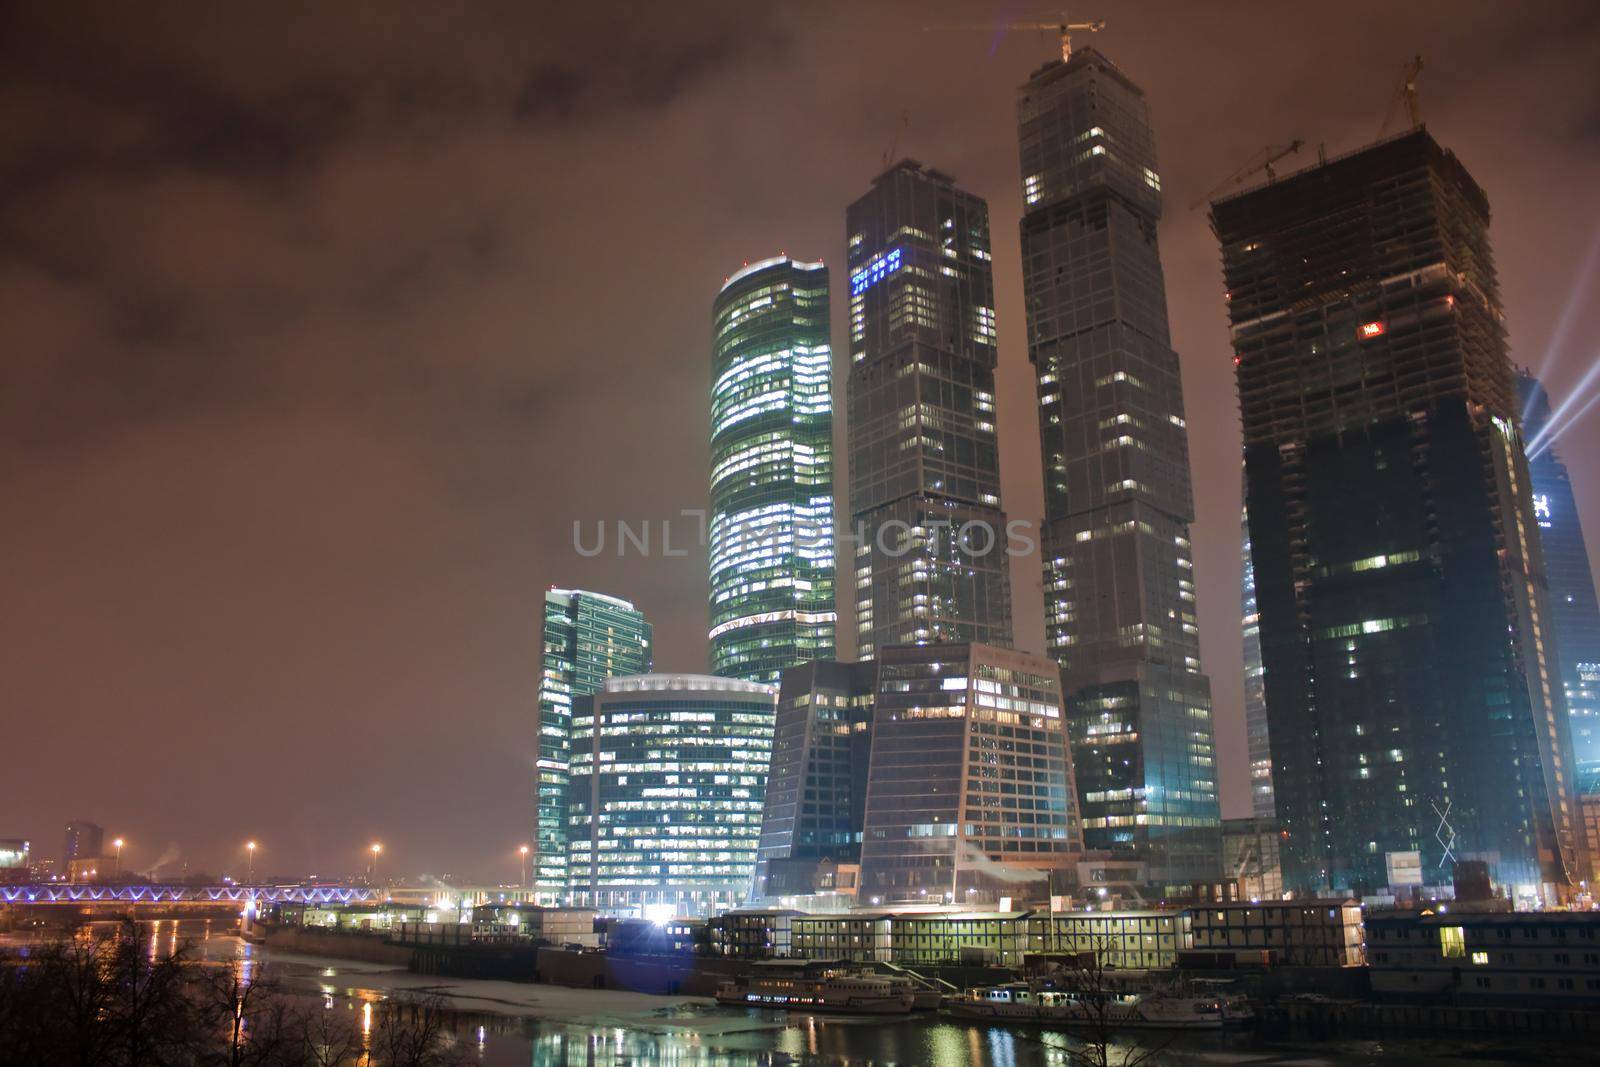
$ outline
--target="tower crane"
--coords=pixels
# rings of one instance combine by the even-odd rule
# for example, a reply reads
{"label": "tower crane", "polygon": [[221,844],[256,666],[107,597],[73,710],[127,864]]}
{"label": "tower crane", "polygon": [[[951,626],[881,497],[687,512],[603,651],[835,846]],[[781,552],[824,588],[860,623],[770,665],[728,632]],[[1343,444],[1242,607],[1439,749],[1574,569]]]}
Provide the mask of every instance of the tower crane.
{"label": "tower crane", "polygon": [[1295,138],[1285,146],[1266,146],[1256,153],[1244,166],[1190,204],[1190,211],[1197,209],[1234,186],[1242,184],[1255,173],[1264,171],[1269,180],[1275,179],[1277,173],[1275,164],[1284,158],[1299,151],[1305,145],[1301,138]]}
{"label": "tower crane", "polygon": [[1403,68],[1400,82],[1389,102],[1383,122],[1378,134],[1378,139],[1382,139],[1387,132],[1394,118],[1397,107],[1404,102],[1410,118],[1412,130],[1421,126],[1421,118],[1417,87],[1417,79],[1424,66],[1423,58],[1420,54],[1415,56]]}
{"label": "tower crane", "polygon": [[947,30],[966,30],[992,32],[1026,32],[1030,31],[1055,32],[1059,37],[1063,63],[1071,58],[1071,33],[1076,32],[1097,32],[1107,27],[1104,20],[1071,23],[1063,11],[1055,22],[1026,20],[965,24],[946,24],[924,25],[924,31]]}

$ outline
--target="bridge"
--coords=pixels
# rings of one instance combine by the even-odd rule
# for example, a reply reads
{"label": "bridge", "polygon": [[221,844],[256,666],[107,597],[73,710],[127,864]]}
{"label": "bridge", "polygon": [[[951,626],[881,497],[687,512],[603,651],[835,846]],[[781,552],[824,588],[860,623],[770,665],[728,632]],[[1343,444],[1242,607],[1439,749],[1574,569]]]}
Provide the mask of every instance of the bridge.
{"label": "bridge", "polygon": [[107,885],[88,883],[40,883],[36,884],[0,886],[0,905],[67,905],[81,907],[95,905],[181,905],[210,906],[243,905],[252,901],[256,906],[275,903],[344,904],[374,902],[380,897],[374,888],[337,885],[238,885],[200,886],[141,884]]}

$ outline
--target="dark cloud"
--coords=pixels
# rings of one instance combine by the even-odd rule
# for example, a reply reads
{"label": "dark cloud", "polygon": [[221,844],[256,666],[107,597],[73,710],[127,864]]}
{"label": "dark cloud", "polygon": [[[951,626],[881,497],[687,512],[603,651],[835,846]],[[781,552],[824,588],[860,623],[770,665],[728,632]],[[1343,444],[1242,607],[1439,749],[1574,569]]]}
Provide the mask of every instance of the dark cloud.
{"label": "dark cloud", "polygon": [[[572,521],[664,519],[705,505],[709,303],[728,272],[777,250],[842,263],[844,205],[860,193],[890,146],[936,164],[991,201],[1001,336],[1001,446],[1006,505],[1019,518],[1043,509],[1018,274],[1014,88],[1052,52],[1048,39],[922,31],[924,23],[974,21],[984,4],[827,4],[7,5],[0,9],[0,462],[9,519],[0,530],[0,667],[8,686],[11,826],[52,851],[63,818],[98,817],[143,849],[178,840],[198,864],[226,863],[249,833],[290,871],[350,867],[372,834],[387,841],[396,863],[495,878],[526,834],[540,592],[555,583],[633,596],[657,623],[661,667],[705,669],[705,560],[578,557],[571,547]],[[1343,152],[1374,134],[1404,59],[1424,50],[1423,113],[1489,192],[1514,352],[1563,394],[1593,357],[1580,343],[1546,352],[1561,307],[1579,301],[1573,339],[1600,334],[1570,275],[1594,235],[1597,10],[1592,4],[1364,3],[1290,10],[1263,2],[1119,4],[1097,42],[1147,89],[1155,114],[1168,213],[1161,230],[1175,342],[1184,360],[1197,490],[1197,564],[1206,665],[1215,681],[1229,807],[1245,797],[1238,671],[1238,444],[1217,253],[1202,213],[1184,207],[1262,145],[1298,136]],[[1037,648],[1042,632],[1037,576],[1016,568],[1018,638]],[[1574,471],[1591,530],[1600,530],[1600,493],[1585,466]],[[1571,456],[1600,455],[1600,418],[1565,439]]]}

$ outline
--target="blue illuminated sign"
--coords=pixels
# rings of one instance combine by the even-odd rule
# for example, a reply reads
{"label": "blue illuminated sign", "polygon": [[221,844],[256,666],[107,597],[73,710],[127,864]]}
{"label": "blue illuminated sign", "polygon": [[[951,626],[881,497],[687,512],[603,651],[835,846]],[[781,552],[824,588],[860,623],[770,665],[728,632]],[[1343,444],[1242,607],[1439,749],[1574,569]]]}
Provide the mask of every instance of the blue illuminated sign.
{"label": "blue illuminated sign", "polygon": [[903,250],[896,248],[880,255],[867,265],[851,275],[851,290],[852,296],[858,295],[866,289],[900,268]]}

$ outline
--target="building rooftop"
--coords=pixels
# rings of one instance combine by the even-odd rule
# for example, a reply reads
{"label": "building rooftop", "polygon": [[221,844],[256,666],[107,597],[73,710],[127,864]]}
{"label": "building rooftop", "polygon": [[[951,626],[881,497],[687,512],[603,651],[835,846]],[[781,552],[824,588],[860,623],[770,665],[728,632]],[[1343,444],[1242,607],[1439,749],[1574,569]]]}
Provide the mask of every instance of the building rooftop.
{"label": "building rooftop", "polygon": [[1383,923],[1415,923],[1427,927],[1450,926],[1536,926],[1581,925],[1600,926],[1600,911],[1555,911],[1533,912],[1479,911],[1422,912],[1397,911],[1370,913],[1365,917],[1366,924]]}
{"label": "building rooftop", "polygon": [[775,698],[777,691],[774,686],[711,675],[679,673],[654,673],[642,675],[621,676],[607,679],[604,684],[604,693],[644,692],[735,692],[751,694],[765,694]]}
{"label": "building rooftop", "polygon": [[821,260],[812,262],[795,260],[780,253],[779,255],[745,265],[726,279],[721,291],[725,291],[731,286],[748,276],[775,266],[788,265],[796,269],[809,271],[822,269],[825,265]]}
{"label": "building rooftop", "polygon": [[579,596],[604,601],[625,609],[631,611],[637,610],[634,604],[621,598],[589,590],[560,588],[553,586],[549,588],[548,593],[560,596],[570,597]]}
{"label": "building rooftop", "polygon": [[897,172],[906,171],[939,183],[953,185],[955,180],[952,176],[924,164],[917,160],[907,157],[900,160],[872,179],[872,184],[877,185]]}

